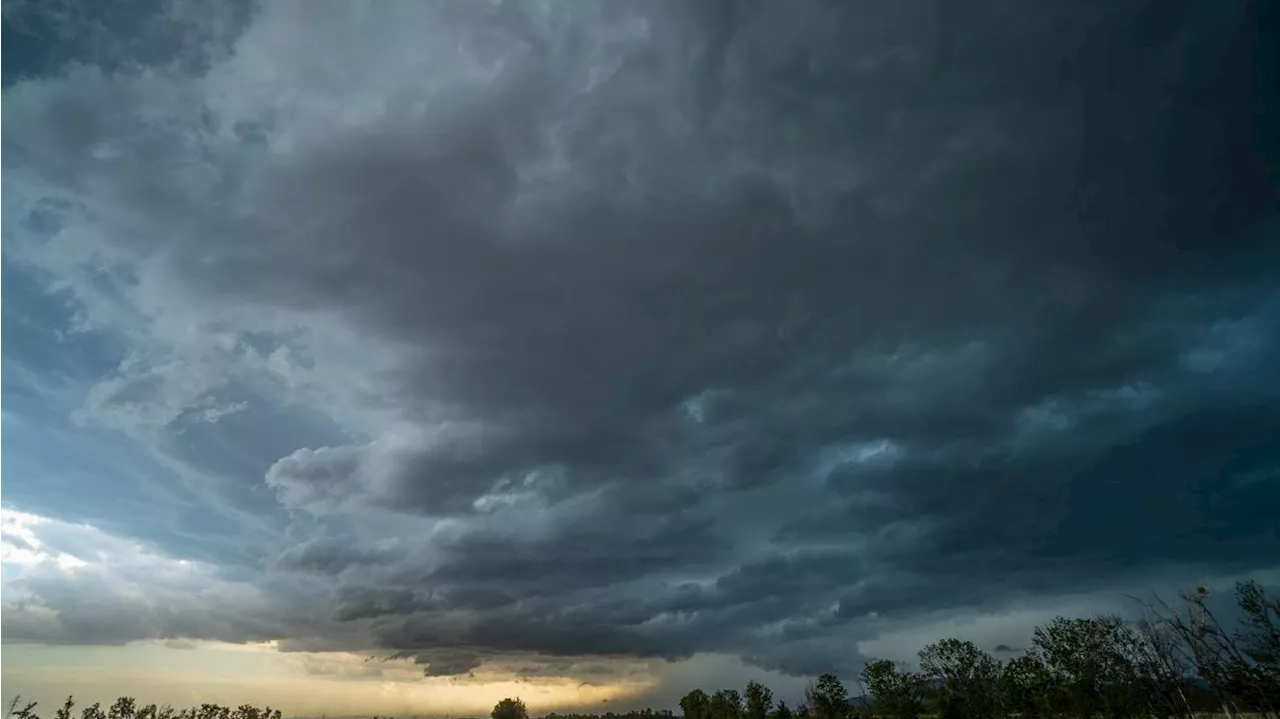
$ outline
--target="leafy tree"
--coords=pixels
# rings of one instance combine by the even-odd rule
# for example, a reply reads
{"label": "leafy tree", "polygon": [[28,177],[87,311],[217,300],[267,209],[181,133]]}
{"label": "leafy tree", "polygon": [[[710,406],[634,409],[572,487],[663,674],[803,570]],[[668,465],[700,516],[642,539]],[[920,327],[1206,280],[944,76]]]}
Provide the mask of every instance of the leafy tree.
{"label": "leafy tree", "polygon": [[195,719],[230,719],[231,713],[230,707],[209,703],[202,703],[195,713]]}
{"label": "leafy tree", "polygon": [[1068,713],[1086,719],[1099,716],[1129,717],[1145,711],[1145,698],[1141,696],[1134,668],[1123,647],[1132,642],[1131,631],[1118,617],[1107,616],[1087,619],[1056,618],[1046,626],[1035,629],[1033,642],[1059,690],[1057,698]]}
{"label": "leafy tree", "polygon": [[998,695],[999,663],[972,642],[955,639],[943,639],[922,649],[918,654],[922,676],[932,685],[928,692],[934,700],[934,711],[943,719],[989,719],[996,714],[998,707]]}
{"label": "leafy tree", "polygon": [[679,705],[684,715],[684,719],[709,719],[710,698],[702,689],[694,689],[688,693],[680,700]]}
{"label": "leafy tree", "polygon": [[771,716],[771,719],[793,719],[793,715],[791,710],[788,706],[785,701],[780,701],[777,705]]}
{"label": "leafy tree", "polygon": [[711,697],[709,704],[709,719],[742,719],[744,715],[744,709],[741,695],[737,690],[729,689],[717,690]]}
{"label": "leafy tree", "polygon": [[747,684],[745,691],[745,698],[746,704],[745,713],[746,719],[768,719],[773,708],[773,696],[771,690],[755,680]]}
{"label": "leafy tree", "polygon": [[909,672],[899,671],[892,661],[883,659],[869,663],[862,672],[861,678],[873,700],[873,705],[877,714],[898,719],[917,719],[923,714],[922,683],[919,676]]}
{"label": "leafy tree", "polygon": [[116,701],[107,711],[107,715],[108,719],[134,719],[136,712],[136,700],[132,697],[120,697]]}
{"label": "leafy tree", "polygon": [[18,708],[21,703],[21,695],[15,695],[8,708],[5,715],[5,719],[41,719],[34,713],[34,709],[39,702],[30,702]]}
{"label": "leafy tree", "polygon": [[841,719],[846,715],[848,707],[848,694],[846,689],[837,677],[830,673],[824,673],[817,678],[816,683],[806,689],[806,700],[811,707],[816,719]]}
{"label": "leafy tree", "polygon": [[55,711],[54,719],[72,719],[72,710],[75,704],[74,700],[72,696],[68,696],[63,705]]}
{"label": "leafy tree", "polygon": [[496,704],[491,713],[491,719],[528,719],[528,713],[526,705],[519,697],[514,699],[510,698],[505,698]]}
{"label": "leafy tree", "polygon": [[1054,684],[1048,669],[1035,653],[1027,653],[1010,660],[1003,665],[998,682],[998,688],[1001,706],[1005,712],[1025,717],[1047,716],[1056,705],[1053,699]]}

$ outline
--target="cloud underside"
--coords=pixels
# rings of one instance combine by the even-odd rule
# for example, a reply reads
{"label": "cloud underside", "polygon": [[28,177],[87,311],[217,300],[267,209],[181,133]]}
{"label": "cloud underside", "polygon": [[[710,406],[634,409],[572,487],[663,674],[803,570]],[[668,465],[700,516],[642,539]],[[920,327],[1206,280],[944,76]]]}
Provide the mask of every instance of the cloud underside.
{"label": "cloud underside", "polygon": [[[192,532],[153,553],[200,557],[199,576],[218,612],[170,587],[147,587],[138,561],[115,573],[35,565],[20,579],[22,602],[5,602],[6,641],[110,642],[169,637],[280,642],[283,649],[368,651],[418,660],[429,674],[465,674],[493,657],[632,657],[682,658],[701,652],[731,653],[765,668],[802,673],[854,665],[856,641],[917,618],[1199,573],[1242,573],[1275,564],[1279,421],[1276,163],[1274,78],[1250,72],[1268,53],[1250,6],[985,2],[751,3],[376,4],[366,8],[269,3],[248,16],[233,39],[196,31],[195,54],[136,64],[133,44],[104,45],[108,65],[63,64],[5,88],[4,261],[70,302],[78,335],[108,336],[125,349],[85,393],[79,420],[125,434],[198,478],[161,491],[209,493],[211,510],[255,539],[231,558],[208,548],[225,539]],[[164,16],[203,29],[212,20],[194,11]],[[95,520],[135,535],[147,530],[106,515]],[[229,472],[226,446],[251,455]],[[122,613],[150,590],[144,613]]]}

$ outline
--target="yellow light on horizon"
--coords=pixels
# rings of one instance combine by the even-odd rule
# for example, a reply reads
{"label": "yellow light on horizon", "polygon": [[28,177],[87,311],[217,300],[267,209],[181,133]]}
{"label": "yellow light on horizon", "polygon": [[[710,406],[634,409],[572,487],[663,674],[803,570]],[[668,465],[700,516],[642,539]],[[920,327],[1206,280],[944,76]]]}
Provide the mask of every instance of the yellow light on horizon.
{"label": "yellow light on horizon", "polygon": [[380,677],[357,676],[367,658],[349,653],[280,653],[274,643],[240,644],[194,642],[181,649],[166,647],[163,642],[147,642],[117,647],[64,647],[11,645],[4,649],[3,678],[7,693],[17,692],[46,706],[58,705],[70,693],[80,706],[97,702],[108,704],[120,696],[134,696],[139,702],[188,706],[206,702],[235,706],[245,703],[278,707],[288,716],[351,715],[430,716],[487,716],[495,703],[505,697],[521,697],[534,713],[595,709],[646,693],[655,686],[656,678],[648,676],[604,684],[586,684],[574,677],[518,678],[484,666],[469,676],[424,677],[420,667],[405,661],[379,663]]}

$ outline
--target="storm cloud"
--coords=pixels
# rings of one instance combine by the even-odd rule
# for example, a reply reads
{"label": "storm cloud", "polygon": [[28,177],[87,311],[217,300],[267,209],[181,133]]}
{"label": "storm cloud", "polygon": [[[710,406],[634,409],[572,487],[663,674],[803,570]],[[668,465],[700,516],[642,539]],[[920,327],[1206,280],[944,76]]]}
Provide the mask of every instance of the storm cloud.
{"label": "storm cloud", "polygon": [[[361,651],[412,659],[434,675],[464,674],[491,660],[588,668],[596,658],[680,658],[719,652],[780,672],[857,671],[857,642],[922,621],[1060,597],[1274,569],[1280,553],[1280,201],[1274,8],[1262,2],[706,2],[271,3],[206,11],[180,4],[85,26],[26,7],[27,21],[64,28],[26,73],[6,74],[4,94],[4,273],[35,290],[5,293],[4,393],[28,414],[59,399],[80,432],[126,438],[157,467],[134,505],[190,507],[200,520],[136,522],[123,500],[63,509],[36,477],[12,478],[6,502],[106,528],[171,561],[197,559],[210,606],[159,591],[151,619],[120,620],[130,593],[88,588],[114,575],[38,565],[13,582],[23,599],[5,602],[6,640],[97,643],[159,638],[281,641],[281,649]],[[49,346],[73,364],[38,382]],[[55,318],[25,324],[16,310]]]}

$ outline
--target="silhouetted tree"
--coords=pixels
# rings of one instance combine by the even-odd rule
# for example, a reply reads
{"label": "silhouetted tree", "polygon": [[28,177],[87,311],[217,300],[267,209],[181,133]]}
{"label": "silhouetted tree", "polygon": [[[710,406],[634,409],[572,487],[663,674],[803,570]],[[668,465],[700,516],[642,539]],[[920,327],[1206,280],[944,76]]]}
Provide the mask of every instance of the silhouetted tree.
{"label": "silhouetted tree", "polygon": [[1040,717],[1049,716],[1056,705],[1053,698],[1055,689],[1052,677],[1047,668],[1037,655],[1030,652],[1010,660],[1003,665],[998,682],[998,688],[1001,708],[1005,714],[1014,714],[1024,717]]}
{"label": "silhouetted tree", "polygon": [[505,698],[496,704],[491,713],[491,719],[528,719],[528,713],[526,705],[519,697],[515,698]]}
{"label": "silhouetted tree", "polygon": [[768,719],[773,707],[773,696],[772,691],[759,682],[752,681],[747,684],[744,694],[746,703],[745,712],[746,719]]}
{"label": "silhouetted tree", "polygon": [[709,719],[742,719],[744,715],[744,708],[741,696],[737,690],[729,689],[723,689],[715,692],[711,697],[709,705]]}
{"label": "silhouetted tree", "polygon": [[679,704],[685,719],[709,719],[709,715],[710,697],[701,689],[694,689],[688,693],[680,700]]}
{"label": "silhouetted tree", "polygon": [[1086,719],[1099,716],[1130,717],[1146,710],[1145,700],[1141,695],[1132,663],[1124,652],[1125,645],[1132,642],[1131,630],[1117,617],[1106,616],[1087,619],[1054,618],[1047,626],[1035,629],[1033,643],[1053,679],[1059,704],[1069,715]]}
{"label": "silhouetted tree", "polygon": [[873,700],[873,705],[877,714],[899,719],[916,719],[923,714],[922,683],[920,677],[914,673],[901,671],[889,660],[882,659],[869,663],[862,672],[861,678]]}
{"label": "silhouetted tree", "polygon": [[132,697],[120,697],[116,701],[107,711],[107,715],[108,719],[134,719],[136,712],[136,700]]}
{"label": "silhouetted tree", "polygon": [[7,709],[4,719],[40,719],[33,711],[39,702],[30,702],[24,705],[21,704],[21,696],[16,694]]}
{"label": "silhouetted tree", "polygon": [[1237,583],[1235,588],[1236,602],[1240,615],[1237,629],[1233,630],[1221,621],[1209,605],[1210,591],[1201,584],[1182,596],[1183,606],[1180,610],[1157,599],[1158,606],[1149,607],[1155,620],[1160,622],[1177,636],[1179,646],[1199,677],[1206,683],[1220,708],[1229,715],[1242,711],[1263,711],[1275,717],[1280,703],[1280,599],[1269,599],[1258,582],[1248,580]]}
{"label": "silhouetted tree", "polygon": [[806,689],[806,699],[816,719],[842,719],[847,714],[848,706],[848,694],[846,689],[837,677],[830,673],[824,673],[817,678],[816,682]]}
{"label": "silhouetted tree", "polygon": [[1136,691],[1140,694],[1147,713],[1158,719],[1170,719],[1174,717],[1192,717],[1194,712],[1188,696],[1193,687],[1188,678],[1192,675],[1193,669],[1180,652],[1176,635],[1166,626],[1146,616],[1133,624],[1132,630],[1118,636],[1121,652],[1128,659]]}
{"label": "silhouetted tree", "polygon": [[922,677],[928,682],[927,694],[932,698],[933,711],[943,719],[990,719],[998,711],[998,695],[999,663],[972,642],[955,639],[944,639],[927,646],[918,653]]}
{"label": "silhouetted tree", "polygon": [[75,704],[72,696],[68,696],[63,705],[55,711],[54,719],[72,719],[72,710]]}

